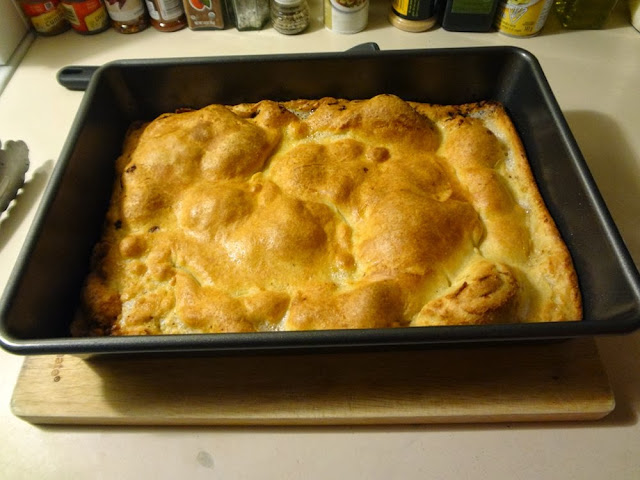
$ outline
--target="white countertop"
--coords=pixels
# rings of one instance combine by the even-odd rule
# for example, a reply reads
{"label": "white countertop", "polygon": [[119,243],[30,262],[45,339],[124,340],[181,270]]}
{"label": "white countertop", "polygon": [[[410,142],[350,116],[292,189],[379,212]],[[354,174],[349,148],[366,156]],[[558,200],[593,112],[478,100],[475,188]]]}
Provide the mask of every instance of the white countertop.
{"label": "white countertop", "polygon": [[[597,340],[618,404],[613,413],[599,422],[571,423],[314,428],[254,428],[46,427],[30,425],[12,415],[9,402],[23,359],[0,350],[0,477],[9,479],[32,478],[145,478],[153,471],[158,478],[247,478],[276,479],[377,478],[602,479],[640,479],[640,333]],[[529,50],[538,58],[636,265],[640,265],[640,54],[640,33],[631,27],[622,1],[603,31],[562,31],[552,16],[540,36],[520,40],[495,33],[476,34],[448,32],[440,29],[418,34],[402,32],[387,24],[385,2],[378,0],[372,5],[368,29],[356,35],[337,35],[323,28],[319,0],[312,0],[313,20],[309,32],[293,37],[282,36],[269,27],[259,32],[218,31],[161,33],[151,29],[129,37],[110,31],[86,38],[71,31],[56,37],[36,38],[0,97],[0,140],[24,140],[30,148],[31,167],[27,187],[8,214],[0,216],[0,290],[4,287],[30,225],[46,181],[61,150],[83,94],[66,90],[55,82],[57,70],[66,65],[97,65],[120,58],[171,57],[303,52],[340,51],[364,42],[376,42],[382,50],[512,44]]]}

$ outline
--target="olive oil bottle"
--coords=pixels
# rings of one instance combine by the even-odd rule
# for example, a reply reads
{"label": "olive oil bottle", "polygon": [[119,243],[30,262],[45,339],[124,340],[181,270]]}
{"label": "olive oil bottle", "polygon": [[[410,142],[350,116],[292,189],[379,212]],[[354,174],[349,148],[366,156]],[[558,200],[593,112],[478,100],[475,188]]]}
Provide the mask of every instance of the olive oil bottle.
{"label": "olive oil bottle", "polygon": [[451,31],[478,32],[487,32],[492,28],[498,3],[498,0],[436,0],[436,9],[441,26],[446,30]]}
{"label": "olive oil bottle", "polygon": [[556,0],[554,4],[555,11],[563,27],[569,29],[598,29],[602,28],[609,17],[611,12],[616,4],[618,0]]}

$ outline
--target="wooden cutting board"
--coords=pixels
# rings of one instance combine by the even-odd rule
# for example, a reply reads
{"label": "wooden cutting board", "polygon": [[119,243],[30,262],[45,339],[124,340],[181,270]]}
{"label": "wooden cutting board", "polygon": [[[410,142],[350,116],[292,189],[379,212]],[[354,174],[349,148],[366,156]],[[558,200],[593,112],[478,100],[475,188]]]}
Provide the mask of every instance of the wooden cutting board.
{"label": "wooden cutting board", "polygon": [[433,349],[417,351],[271,355],[253,356],[151,358],[143,357],[82,359],[67,355],[26,357],[13,394],[12,407],[14,414],[32,423],[150,425],[253,425],[394,424],[574,420],[593,420],[601,418],[614,410],[614,398],[593,339],[579,339],[547,344]]}

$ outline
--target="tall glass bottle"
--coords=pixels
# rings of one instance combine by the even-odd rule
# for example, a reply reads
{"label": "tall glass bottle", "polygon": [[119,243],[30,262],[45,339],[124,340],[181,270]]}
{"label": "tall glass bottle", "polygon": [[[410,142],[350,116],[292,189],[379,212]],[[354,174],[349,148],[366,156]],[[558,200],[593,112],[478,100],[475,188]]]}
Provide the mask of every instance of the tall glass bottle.
{"label": "tall glass bottle", "polygon": [[436,0],[436,8],[441,26],[446,30],[451,31],[480,32],[489,32],[493,26],[494,21],[498,4],[498,0]]}

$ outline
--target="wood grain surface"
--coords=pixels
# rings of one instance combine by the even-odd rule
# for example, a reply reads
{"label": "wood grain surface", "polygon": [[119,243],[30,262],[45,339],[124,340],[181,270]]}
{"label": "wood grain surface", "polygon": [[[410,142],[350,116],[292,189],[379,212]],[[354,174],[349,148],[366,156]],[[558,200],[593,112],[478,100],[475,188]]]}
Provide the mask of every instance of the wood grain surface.
{"label": "wood grain surface", "polygon": [[26,357],[13,393],[12,412],[28,422],[41,424],[196,425],[299,425],[394,424],[573,420],[596,420],[613,411],[615,401],[593,339],[577,339],[554,343],[484,347],[448,348],[409,351],[209,357],[103,357],[86,360],[68,355]]}

